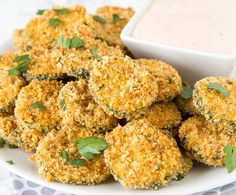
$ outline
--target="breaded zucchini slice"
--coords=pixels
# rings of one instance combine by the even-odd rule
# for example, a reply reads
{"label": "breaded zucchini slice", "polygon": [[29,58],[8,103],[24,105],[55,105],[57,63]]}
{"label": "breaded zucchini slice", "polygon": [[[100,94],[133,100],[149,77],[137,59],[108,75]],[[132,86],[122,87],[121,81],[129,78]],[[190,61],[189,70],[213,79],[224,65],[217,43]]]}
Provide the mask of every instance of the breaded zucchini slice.
{"label": "breaded zucchini slice", "polygon": [[156,128],[160,129],[164,132],[162,133],[166,133],[170,135],[175,135],[176,133],[176,131],[175,131],[181,123],[181,113],[173,102],[162,102],[160,103],[155,103],[153,104],[149,107],[147,109],[144,113],[139,116],[139,118],[144,118],[152,125]]}
{"label": "breaded zucchini slice", "polygon": [[[63,7],[56,7],[53,9],[45,11],[43,14],[32,19],[26,26],[23,33],[26,39],[25,43],[26,42],[30,43],[26,45],[33,46],[38,46],[51,47],[53,43],[58,37],[59,33],[68,25],[75,23],[84,23],[89,24],[93,22],[91,16],[87,13],[85,8],[81,6],[76,6],[74,7],[67,8]],[[57,10],[62,10],[61,9],[68,10],[60,13],[59,14]]]}
{"label": "breaded zucchini slice", "polygon": [[21,88],[25,85],[25,83],[24,79],[16,75],[9,75],[8,72],[9,67],[6,67],[0,66],[0,116],[12,115],[14,113],[15,101]]}
{"label": "breaded zucchini slice", "polygon": [[133,15],[134,13],[133,9],[129,7],[128,8],[124,8],[113,6],[104,6],[97,9],[96,13],[93,17],[94,21],[95,31],[97,38],[99,38],[105,41],[110,45],[116,46],[120,46],[123,50],[125,47],[120,38],[120,34],[122,30],[128,22]]}
{"label": "breaded zucchini slice", "polygon": [[77,145],[73,142],[79,139],[91,136],[96,136],[102,138],[104,137],[102,135],[90,130],[83,127],[79,127],[78,125],[68,125],[70,126],[65,126],[59,131],[51,131],[40,143],[35,154],[30,158],[35,162],[38,167],[38,172],[45,180],[50,181],[56,181],[64,183],[80,184],[87,185],[94,185],[102,182],[106,180],[110,175],[109,170],[106,166],[103,154],[95,155],[94,159],[88,160],[82,165],[80,166],[73,165],[60,155],[61,152],[67,152],[70,159],[79,159],[80,155],[77,150]]}
{"label": "breaded zucchini slice", "polygon": [[223,128],[226,132],[231,133],[236,133],[236,80],[228,78],[222,77],[206,77],[196,83],[194,87],[193,98],[194,105],[205,118],[210,122],[217,125],[219,128]]}
{"label": "breaded zucchini slice", "polygon": [[89,84],[89,88],[96,101],[108,114],[116,116],[118,118],[122,118],[126,117],[128,119],[139,112],[143,109],[151,105],[156,99],[159,92],[155,77],[141,66],[135,61],[128,57],[123,58],[117,57],[104,57],[102,60],[94,62],[94,67],[91,73]]}
{"label": "breaded zucchini slice", "polygon": [[63,69],[63,65],[60,60],[61,60],[61,56],[57,56],[57,54],[54,49],[48,49],[44,47],[33,47],[29,52],[29,56],[31,60],[32,60],[30,65],[28,66],[27,71],[28,72],[24,73],[24,77],[29,81],[36,79],[39,80],[50,80],[61,79],[65,77],[66,75],[65,71]]}
{"label": "breaded zucchini slice", "polygon": [[106,134],[106,140],[109,144],[109,146],[104,153],[106,163],[115,179],[121,183],[125,188],[132,189],[157,189],[162,186],[166,186],[172,179],[176,179],[179,173],[183,172],[183,157],[174,139],[166,135],[159,130],[150,126],[148,122],[144,120],[135,120],[122,127],[120,126],[116,127],[113,131]]}
{"label": "breaded zucchini slice", "polygon": [[33,129],[28,129],[19,127],[14,116],[9,116],[7,117],[0,117],[0,136],[2,137],[11,144],[23,149],[28,152],[34,152],[39,142],[45,135],[37,130]]}
{"label": "breaded zucchini slice", "polygon": [[158,86],[159,86],[159,92],[156,101],[166,101],[171,100],[175,97],[180,94],[182,85],[181,77],[179,75],[176,69],[175,69],[170,65],[162,61],[151,59],[137,59],[137,61],[141,66],[145,67],[147,71],[148,71],[156,78]]}
{"label": "breaded zucchini slice", "polygon": [[36,129],[41,132],[46,133],[53,129],[58,129],[59,124],[61,119],[59,113],[59,105],[57,104],[57,100],[59,92],[63,85],[61,82],[55,81],[45,81],[33,80],[30,84],[22,88],[20,92],[16,101],[15,115],[18,123],[21,127],[32,129]]}
{"label": "breaded zucchini slice", "polygon": [[188,153],[191,158],[198,161],[211,166],[224,166],[224,160],[225,156],[224,151],[224,147],[229,144],[235,147],[236,145],[236,139],[235,135],[230,135],[226,134],[214,125],[210,124],[203,116],[196,116],[190,118],[183,123],[182,124],[179,130],[179,137],[182,145]]}
{"label": "breaded zucchini slice", "polygon": [[118,123],[118,119],[112,116],[110,116],[93,100],[92,96],[89,91],[87,82],[85,79],[81,79],[78,81],[70,82],[65,85],[60,91],[58,101],[60,105],[60,113],[62,118],[64,122],[68,123],[75,122],[82,126],[84,126],[90,129],[94,129],[100,131],[105,131],[113,129]]}
{"label": "breaded zucchini slice", "polygon": [[66,32],[61,35],[65,39],[63,40],[70,39],[74,37],[75,37],[79,38],[82,42],[83,44],[78,48],[72,47],[68,48],[64,48],[62,45],[58,44],[54,51],[54,57],[57,57],[59,60],[64,72],[66,72],[68,75],[73,76],[78,78],[82,77],[85,78],[89,78],[90,71],[93,69],[93,61],[97,60],[98,61],[104,56],[109,56],[113,57],[115,56],[119,57],[123,57],[124,55],[123,51],[119,48],[117,47],[113,47],[109,46],[104,42],[103,41],[86,36],[75,36],[73,32],[72,33],[68,33],[68,31],[64,31]]}

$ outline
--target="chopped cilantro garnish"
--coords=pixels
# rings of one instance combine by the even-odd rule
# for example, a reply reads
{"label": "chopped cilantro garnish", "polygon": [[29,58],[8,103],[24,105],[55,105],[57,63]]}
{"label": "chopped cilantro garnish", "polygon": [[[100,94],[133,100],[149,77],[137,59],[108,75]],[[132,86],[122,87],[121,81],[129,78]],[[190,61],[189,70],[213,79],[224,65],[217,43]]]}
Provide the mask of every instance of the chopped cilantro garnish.
{"label": "chopped cilantro garnish", "polygon": [[45,9],[42,9],[38,10],[36,14],[38,15],[42,15],[45,11],[48,11]]}
{"label": "chopped cilantro garnish", "polygon": [[22,56],[18,56],[12,61],[18,63],[18,65],[9,69],[8,70],[8,74],[11,75],[16,75],[21,74],[26,72],[29,64],[31,63],[31,58],[30,60],[29,55],[20,55]]}
{"label": "chopped cilantro garnish", "polygon": [[8,144],[8,148],[13,149],[14,149],[18,148],[18,146],[10,144]]}
{"label": "chopped cilantro garnish", "polygon": [[66,106],[65,101],[63,98],[61,101],[60,99],[60,107],[65,111],[66,110]]}
{"label": "chopped cilantro garnish", "polygon": [[76,166],[82,166],[85,162],[85,160],[83,159],[73,159],[69,161],[70,164]]}
{"label": "chopped cilantro garnish", "polygon": [[82,166],[85,162],[85,160],[83,159],[70,159],[68,152],[64,151],[59,153],[61,157],[65,159],[69,164],[76,166]]}
{"label": "chopped cilantro garnish", "polygon": [[185,99],[190,99],[192,96],[193,92],[193,88],[189,87],[183,87],[182,94],[181,92],[181,97]]}
{"label": "chopped cilantro garnish", "polygon": [[121,20],[120,16],[117,14],[113,14],[112,17],[114,22],[117,22]]}
{"label": "chopped cilantro garnish", "polygon": [[64,48],[72,48],[70,47],[79,48],[84,47],[84,43],[85,44],[83,40],[77,37],[67,38],[66,39],[62,36],[60,37],[59,37],[57,41],[60,46]]}
{"label": "chopped cilantro garnish", "polygon": [[5,140],[2,138],[0,138],[0,150],[2,147],[3,149],[6,143]]}
{"label": "chopped cilantro garnish", "polygon": [[59,25],[61,22],[59,19],[55,18],[51,18],[49,21],[49,26],[51,27]]}
{"label": "chopped cilantro garnish", "polygon": [[23,55],[15,57],[16,58],[12,61],[15,62],[20,62],[25,61],[29,59],[29,55],[27,54],[28,55]]}
{"label": "chopped cilantro garnish", "polygon": [[88,137],[77,140],[75,142],[77,145],[78,151],[80,154],[82,156],[86,158],[90,159],[94,158],[94,155],[99,154],[108,147],[108,143],[103,139],[98,137],[92,136],[90,137]]}
{"label": "chopped cilantro garnish", "polygon": [[60,156],[66,160],[67,161],[69,161],[70,160],[69,155],[66,151],[62,151],[64,152],[60,152]]}
{"label": "chopped cilantro garnish", "polygon": [[38,108],[40,110],[45,111],[45,107],[41,104],[43,103],[37,101],[37,102],[34,103],[33,106],[34,109]]}
{"label": "chopped cilantro garnish", "polygon": [[12,165],[14,164],[12,160],[5,161],[9,164]]}
{"label": "chopped cilantro garnish", "polygon": [[82,158],[87,158],[85,159],[89,160],[93,159],[96,154],[99,154],[108,147],[108,144],[104,139],[93,136],[89,137],[88,137],[77,140],[73,143],[77,144],[77,148],[79,153],[81,157],[78,159],[71,159],[69,156],[68,152],[64,151],[59,153],[59,155],[63,158],[70,164],[75,166],[79,166],[83,165],[86,161]]}
{"label": "chopped cilantro garnish", "polygon": [[65,14],[69,13],[69,10],[67,8],[63,8],[61,9],[52,9],[58,14]]}
{"label": "chopped cilantro garnish", "polygon": [[98,52],[97,54],[98,49],[99,48],[95,47],[91,49],[91,54],[92,52],[93,59],[97,59],[98,60],[102,58],[98,55]]}
{"label": "chopped cilantro garnish", "polygon": [[84,45],[84,41],[81,39],[77,37],[73,37],[72,39],[71,37],[71,42],[70,47],[79,48],[83,47]]}
{"label": "chopped cilantro garnish", "polygon": [[105,19],[100,16],[96,15],[95,16],[94,14],[93,19],[102,24],[106,24],[107,22]]}
{"label": "chopped cilantro garnish", "polygon": [[212,89],[218,92],[219,93],[221,93],[224,97],[228,97],[230,95],[229,91],[228,91],[223,87],[220,85],[216,83],[210,83],[206,86],[210,89]]}
{"label": "chopped cilantro garnish", "polygon": [[82,70],[78,75],[80,77],[87,79],[90,77],[90,74],[87,70],[83,69]]}
{"label": "chopped cilantro garnish", "polygon": [[225,157],[225,165],[229,174],[230,173],[236,168],[236,147],[232,147],[230,144],[228,144],[224,147]]}
{"label": "chopped cilantro garnish", "polygon": [[183,179],[185,177],[181,174],[178,174],[176,178],[177,181],[179,181]]}

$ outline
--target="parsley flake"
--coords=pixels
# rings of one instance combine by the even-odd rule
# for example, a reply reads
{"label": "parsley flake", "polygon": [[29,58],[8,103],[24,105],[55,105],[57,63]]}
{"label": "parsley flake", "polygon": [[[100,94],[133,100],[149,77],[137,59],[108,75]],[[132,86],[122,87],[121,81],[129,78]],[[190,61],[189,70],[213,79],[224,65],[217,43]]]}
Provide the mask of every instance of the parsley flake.
{"label": "parsley flake", "polygon": [[42,15],[45,11],[48,11],[45,9],[42,9],[38,10],[36,14],[38,15]]}
{"label": "parsley flake", "polygon": [[9,164],[12,165],[14,164],[12,160],[5,161]]}
{"label": "parsley flake", "polygon": [[91,54],[92,52],[93,59],[97,59],[98,60],[102,58],[98,55],[98,52],[97,54],[98,49],[99,48],[95,47],[91,49]]}
{"label": "parsley flake", "polygon": [[94,14],[93,19],[102,24],[106,24],[107,22],[105,19],[100,16],[96,15],[95,16]]}
{"label": "parsley flake", "polygon": [[51,27],[56,26],[62,23],[61,22],[59,19],[55,18],[51,18],[49,21],[49,26]]}
{"label": "parsley flake", "polygon": [[236,168],[236,147],[232,147],[230,144],[228,144],[224,147],[225,157],[225,165],[229,174],[230,173]]}
{"label": "parsley flake", "polygon": [[216,83],[210,83],[206,86],[210,89],[212,89],[220,93],[225,97],[228,97],[230,95],[229,91],[228,91],[223,87],[220,85]]}
{"label": "parsley flake", "polygon": [[121,20],[120,16],[118,14],[114,14],[112,15],[113,21],[113,22],[117,22]]}
{"label": "parsley flake", "polygon": [[77,145],[78,152],[79,152],[81,156],[86,158],[90,159],[94,158],[94,155],[99,154],[108,147],[108,143],[103,139],[98,137],[92,136],[90,137],[88,137],[77,140],[75,142]]}
{"label": "parsley flake", "polygon": [[73,47],[78,49],[79,48],[84,47],[84,43],[85,44],[83,40],[77,37],[67,38],[66,39],[62,36],[60,37],[59,37],[57,41],[60,46],[64,48],[69,48]]}
{"label": "parsley flake", "polygon": [[58,14],[65,14],[69,13],[69,10],[67,8],[63,8],[61,9],[52,9]]}
{"label": "parsley flake", "polygon": [[22,56],[18,56],[12,61],[18,63],[18,65],[9,69],[8,70],[8,74],[11,75],[16,75],[21,74],[26,72],[29,64],[31,63],[31,58],[30,60],[29,55],[20,55]]}
{"label": "parsley flake", "polygon": [[37,101],[37,102],[34,103],[33,106],[34,109],[38,108],[40,110],[45,111],[45,107],[41,104],[43,103]]}
{"label": "parsley flake", "polygon": [[193,92],[193,88],[189,87],[185,87],[184,85],[181,95],[181,97],[185,99],[190,99],[192,96]]}
{"label": "parsley flake", "polygon": [[63,110],[64,112],[66,110],[66,106],[65,101],[63,98],[61,101],[60,99],[60,106]]}
{"label": "parsley flake", "polygon": [[65,159],[67,161],[69,161],[70,160],[69,155],[66,151],[61,152],[59,153],[61,157]]}
{"label": "parsley flake", "polygon": [[183,179],[185,177],[183,175],[179,173],[176,178],[177,181],[179,181]]}
{"label": "parsley flake", "polygon": [[0,138],[0,150],[2,147],[3,149],[6,143],[5,140],[2,138]]}
{"label": "parsley flake", "polygon": [[8,144],[8,148],[10,149],[14,149],[18,148],[18,146],[10,144]]}

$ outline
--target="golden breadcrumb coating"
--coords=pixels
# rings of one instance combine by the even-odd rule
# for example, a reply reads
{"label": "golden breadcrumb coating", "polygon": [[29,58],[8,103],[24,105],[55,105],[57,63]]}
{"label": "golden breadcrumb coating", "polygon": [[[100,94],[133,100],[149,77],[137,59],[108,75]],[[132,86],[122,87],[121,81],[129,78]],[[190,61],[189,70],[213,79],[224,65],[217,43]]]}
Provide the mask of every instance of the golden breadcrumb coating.
{"label": "golden breadcrumb coating", "polygon": [[224,151],[224,147],[229,144],[235,147],[236,145],[236,139],[235,135],[230,135],[226,134],[219,129],[215,126],[207,122],[203,116],[196,116],[190,118],[183,123],[182,124],[179,130],[179,135],[182,146],[185,148],[191,158],[198,161],[211,166],[220,166],[224,165],[224,160],[225,156]]}
{"label": "golden breadcrumb coating", "polygon": [[146,109],[144,113],[138,116],[138,118],[143,118],[147,120],[151,125],[163,131],[163,133],[174,136],[178,133],[177,129],[178,127],[181,123],[181,113],[173,102],[163,102],[159,103],[155,103]]}
{"label": "golden breadcrumb coating", "polygon": [[37,147],[39,142],[45,135],[37,130],[24,128],[19,127],[14,116],[9,116],[7,117],[0,117],[0,136],[2,137],[11,144],[21,148],[28,152],[32,152],[35,151],[36,147]]}
{"label": "golden breadcrumb coating", "polygon": [[102,23],[94,19],[95,32],[97,37],[105,41],[110,45],[117,46],[117,45],[123,48],[125,47],[120,38],[120,34],[122,30],[128,22],[133,15],[134,13],[133,9],[129,7],[128,8],[124,8],[113,6],[104,6],[97,9],[95,16],[99,16],[105,19],[106,23],[102,24]]}
{"label": "golden breadcrumb coating", "polygon": [[32,47],[32,42],[26,34],[24,30],[22,29],[16,29],[13,33],[12,40],[14,48],[19,49],[25,51],[29,51]]}
{"label": "golden breadcrumb coating", "polygon": [[8,72],[9,67],[6,67],[0,66],[0,116],[12,115],[14,112],[15,101],[21,88],[25,85],[25,80],[20,77],[16,75],[9,75]]}
{"label": "golden breadcrumb coating", "polygon": [[172,102],[164,102],[160,103],[156,103],[150,106],[147,110],[142,116],[144,118],[152,125],[159,129],[171,129],[180,125],[181,121],[181,114],[174,103]]}
{"label": "golden breadcrumb coating", "polygon": [[92,71],[89,82],[89,87],[91,92],[95,99],[98,103],[108,114],[112,114],[119,118],[125,117],[128,119],[134,114],[143,109],[151,105],[156,99],[158,92],[158,86],[155,79],[151,74],[138,64],[130,58],[127,57],[123,58],[104,58],[100,61],[94,62],[94,68]]}
{"label": "golden breadcrumb coating", "polygon": [[29,58],[32,60],[30,65],[28,67],[27,71],[24,75],[28,81],[30,81],[34,79],[43,80],[52,80],[64,78],[66,74],[62,67],[63,67],[62,63],[60,61],[61,57],[57,55],[57,52],[53,49],[50,50],[44,47],[33,47],[29,52]]}
{"label": "golden breadcrumb coating", "polygon": [[160,61],[152,59],[137,59],[137,61],[140,65],[145,67],[156,79],[159,87],[159,92],[156,101],[167,101],[172,99],[178,95],[180,94],[181,90],[182,83],[181,78],[178,73],[176,69],[175,69],[170,65],[162,61]]}
{"label": "golden breadcrumb coating", "polygon": [[[224,77],[206,77],[196,83],[194,87],[193,98],[194,105],[205,118],[210,122],[218,125],[219,128],[223,128],[226,132],[231,133],[236,133],[236,80]],[[229,92],[229,96],[227,97],[213,89],[209,89],[208,84],[215,83],[219,85]]]}
{"label": "golden breadcrumb coating", "polygon": [[123,127],[119,126],[115,128],[112,132],[106,134],[106,140],[109,144],[109,146],[104,153],[106,163],[114,177],[125,187],[131,189],[157,189],[161,186],[167,185],[171,180],[176,178],[179,173],[183,172],[183,158],[174,139],[164,134],[159,130],[152,127],[144,120],[133,120]]}
{"label": "golden breadcrumb coating", "polygon": [[[24,32],[26,36],[25,37],[30,40],[28,45],[33,46],[41,46],[48,47],[50,48],[53,43],[58,37],[59,33],[68,25],[75,23],[85,23],[89,24],[93,21],[90,22],[91,18],[87,13],[85,8],[81,6],[74,6],[76,7],[65,8],[69,10],[68,13],[60,14],[56,13],[55,9],[61,9],[64,7],[56,7],[53,9],[49,10],[45,11],[43,14],[32,19],[26,26],[24,30]],[[51,20],[54,19],[59,20],[59,21],[58,25],[52,26],[50,26],[50,20]],[[16,39],[14,43],[17,43]]]}
{"label": "golden breadcrumb coating", "polygon": [[118,125],[118,119],[112,116],[109,116],[93,99],[88,89],[88,82],[84,79],[80,79],[79,81],[71,82],[67,83],[60,91],[58,102],[60,105],[60,113],[62,118],[64,122],[68,123],[75,122],[82,126],[92,129],[103,131],[111,130],[113,128]]}
{"label": "golden breadcrumb coating", "polygon": [[98,136],[102,138],[103,136],[83,127],[79,127],[76,125],[68,125],[70,126],[65,126],[59,131],[51,131],[40,143],[35,154],[30,158],[35,162],[38,167],[38,172],[45,180],[50,181],[58,181],[64,183],[68,183],[90,185],[94,185],[102,182],[106,180],[110,174],[108,169],[105,163],[103,154],[96,155],[92,160],[88,160],[81,166],[75,166],[68,163],[65,159],[60,156],[60,152],[67,151],[71,159],[78,158],[79,156],[76,145],[73,142],[78,139],[87,137],[92,136]]}
{"label": "golden breadcrumb coating", "polygon": [[42,132],[46,133],[55,128],[57,128],[60,123],[61,119],[59,113],[59,106],[57,103],[57,99],[59,94],[59,90],[62,88],[63,84],[55,80],[53,81],[45,81],[33,80],[30,84],[22,88],[20,92],[16,101],[15,115],[17,120],[18,124],[23,127],[32,129],[36,129]]}
{"label": "golden breadcrumb coating", "polygon": [[[61,34],[64,38],[65,39],[69,38],[76,37],[80,38],[84,42],[84,46],[80,48],[64,48],[59,45],[54,49],[54,57],[55,57],[60,60],[60,64],[62,67],[63,71],[67,73],[68,75],[78,77],[85,77],[83,78],[89,77],[89,73],[93,68],[93,61],[98,60],[100,60],[101,57],[106,56],[115,57],[115,56],[119,57],[123,57],[124,55],[123,51],[119,48],[117,47],[113,47],[109,46],[104,42],[98,39],[95,39],[91,37],[79,35],[78,37],[74,32],[75,31],[70,32],[69,30],[65,29]],[[96,55],[93,54],[93,50],[95,50]]]}

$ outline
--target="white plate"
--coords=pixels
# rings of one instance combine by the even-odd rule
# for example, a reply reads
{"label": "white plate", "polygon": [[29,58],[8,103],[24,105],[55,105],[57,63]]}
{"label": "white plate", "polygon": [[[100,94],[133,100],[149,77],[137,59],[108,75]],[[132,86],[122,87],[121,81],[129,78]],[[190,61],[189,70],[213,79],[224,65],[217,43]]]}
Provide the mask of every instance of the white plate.
{"label": "white plate", "polygon": [[[114,182],[112,179],[107,182],[106,183],[90,187],[84,186],[79,186],[67,184],[62,184],[54,182],[49,183],[41,179],[37,172],[37,168],[32,162],[28,160],[31,154],[25,152],[19,149],[9,149],[6,147],[0,150],[0,165],[4,167],[14,173],[26,179],[44,186],[57,190],[69,193],[84,195],[86,194],[107,195],[116,195],[120,194],[125,195],[135,195],[143,193],[147,195],[179,195],[190,194],[211,189],[227,184],[236,180],[236,171],[230,174],[228,174],[225,168],[212,168],[202,165],[195,165],[191,173],[182,180],[178,182],[175,181],[170,183],[170,185],[157,191],[139,190],[134,190],[132,191],[124,189],[118,182]],[[141,2],[137,3],[132,0],[126,0],[124,1],[113,1],[112,3],[116,2],[120,5],[133,5],[137,8],[141,7]],[[11,47],[10,40],[3,45],[0,46],[0,51],[3,51]],[[101,6],[100,5],[105,2],[101,0],[99,4],[96,0],[96,6],[89,9],[92,10],[97,6]],[[14,165],[10,165],[5,161],[13,159]],[[91,5],[93,1],[87,1],[85,2]],[[111,2],[111,1],[104,1],[107,2]]]}

